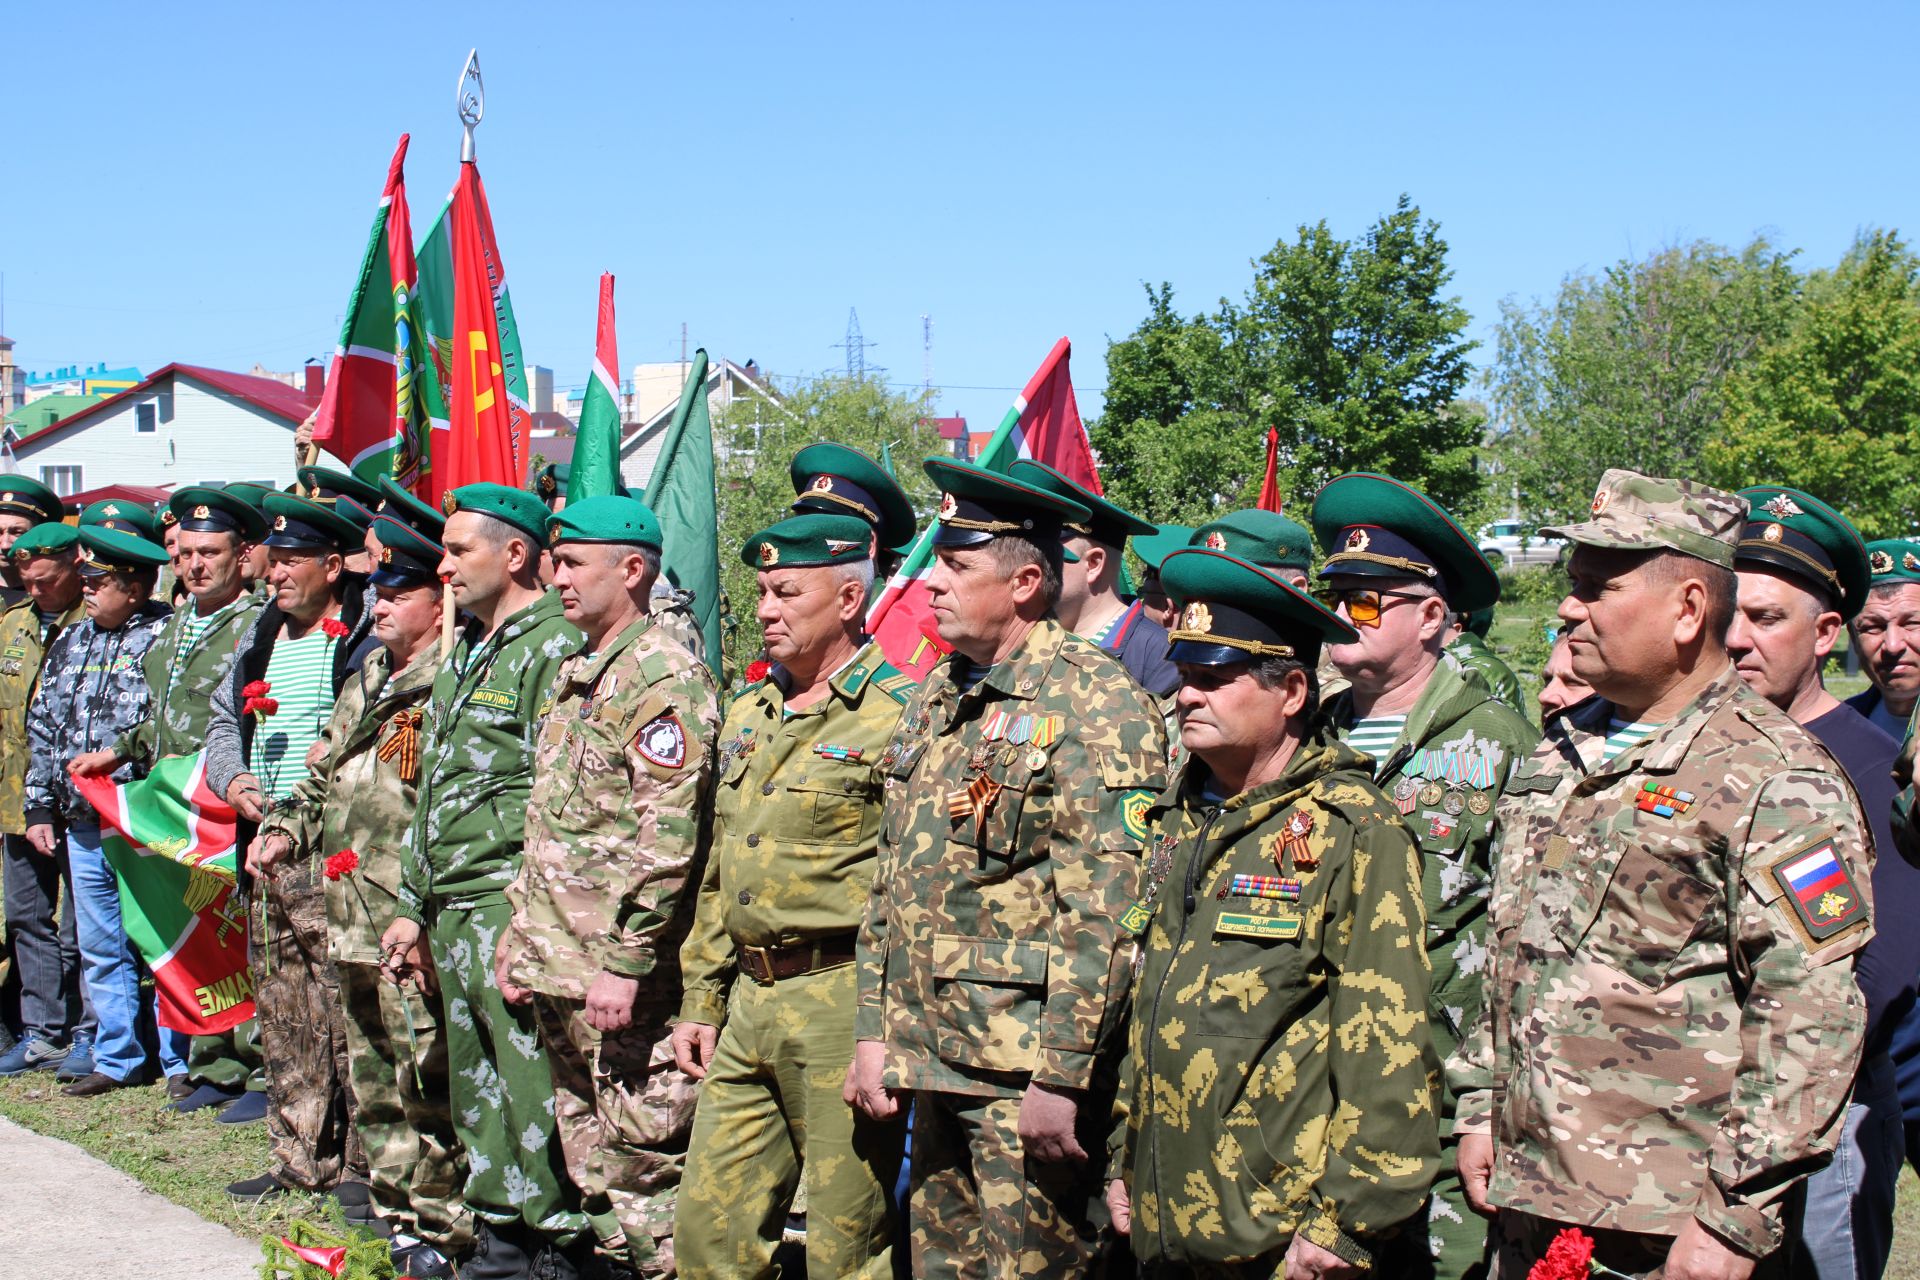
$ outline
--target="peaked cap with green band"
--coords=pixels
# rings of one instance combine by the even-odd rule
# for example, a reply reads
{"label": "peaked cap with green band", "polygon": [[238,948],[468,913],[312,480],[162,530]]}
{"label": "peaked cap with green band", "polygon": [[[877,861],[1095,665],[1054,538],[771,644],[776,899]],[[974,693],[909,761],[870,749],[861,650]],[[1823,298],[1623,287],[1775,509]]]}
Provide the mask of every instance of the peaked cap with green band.
{"label": "peaked cap with green band", "polygon": [[0,475],[0,514],[22,515],[39,522],[60,522],[65,514],[62,500],[45,484],[20,475]]}
{"label": "peaked cap with green band", "polygon": [[296,474],[302,489],[300,495],[332,508],[359,526],[363,533],[379,510],[383,499],[378,486],[348,472],[316,466],[304,466],[297,469]]}
{"label": "peaked cap with green band", "polygon": [[1865,602],[1870,582],[1868,548],[1850,521],[1827,504],[1800,490],[1763,484],[1738,491],[1750,503],[1750,514],[1735,551],[1735,567],[1757,564],[1790,573],[1818,589],[1839,609],[1844,621],[1853,619]]}
{"label": "peaked cap with green band", "polygon": [[145,507],[122,499],[103,499],[88,505],[79,516],[79,525],[116,529],[151,542],[158,542],[162,536],[158,519]]}
{"label": "peaked cap with green band", "polygon": [[1130,542],[1131,550],[1147,568],[1156,572],[1166,557],[1176,551],[1187,549],[1195,530],[1191,527],[1174,524],[1158,525],[1155,534],[1134,537]]}
{"label": "peaked cap with green band", "polygon": [[229,488],[192,486],[175,491],[169,498],[168,510],[181,530],[189,532],[233,532],[246,542],[257,543],[267,535],[267,521],[259,508]]}
{"label": "peaked cap with green band", "polygon": [[284,493],[268,493],[262,503],[269,521],[269,532],[264,541],[265,546],[291,550],[348,553],[363,546],[365,530],[362,526],[340,514],[331,507],[307,498]]}
{"label": "peaked cap with green band", "polygon": [[740,552],[741,561],[751,567],[765,570],[794,567],[814,567],[859,563],[871,559],[875,532],[873,526],[860,517],[812,512],[801,513],[762,529],[747,539]]}
{"label": "peaked cap with green band", "polygon": [[481,482],[447,490],[442,497],[443,510],[449,518],[462,510],[491,516],[532,537],[538,545],[545,545],[548,537],[546,526],[550,513],[546,505],[533,493],[509,486],[490,482]]}
{"label": "peaked cap with green band", "polygon": [[1057,494],[1085,506],[1091,514],[1087,521],[1065,521],[1063,528],[1067,534],[1076,534],[1117,549],[1123,549],[1129,537],[1151,535],[1157,532],[1157,527],[1087,489],[1051,466],[1024,457],[1014,462],[1007,471],[1011,477]]}
{"label": "peaked cap with green band", "polygon": [[1189,545],[1219,551],[1258,565],[1307,571],[1312,567],[1313,536],[1305,526],[1280,513],[1257,509],[1247,509],[1234,512],[1198,527],[1192,534]]}
{"label": "peaked cap with green band", "polygon": [[1499,598],[1499,579],[1475,542],[1443,508],[1415,489],[1392,478],[1370,473],[1352,473],[1335,478],[1316,495],[1310,517],[1316,539],[1327,556],[1319,575],[1323,578],[1342,574],[1412,578],[1436,587],[1455,611],[1470,612],[1493,605]]}
{"label": "peaked cap with green band", "polygon": [[635,544],[660,549],[663,543],[661,526],[654,512],[638,499],[626,495],[609,494],[570,503],[563,510],[545,516],[546,540],[549,546],[571,543]]}
{"label": "peaked cap with green band", "polygon": [[442,512],[399,485],[390,477],[382,477],[377,486],[381,503],[376,514],[404,524],[435,543],[441,542],[444,532],[445,516]]}
{"label": "peaked cap with green band", "polygon": [[1540,529],[1542,535],[1561,537],[1581,545],[1632,551],[1672,550],[1732,569],[1735,551],[1748,518],[1749,504],[1745,498],[1688,480],[1651,477],[1619,467],[1603,473],[1590,507],[1590,520],[1580,524]]}
{"label": "peaked cap with green band", "polygon": [[911,502],[899,482],[878,463],[861,451],[836,443],[824,442],[805,447],[793,457],[789,470],[796,496],[791,510],[858,516],[873,527],[882,545],[893,547],[910,544],[918,527]]}
{"label": "peaked cap with green band", "polygon": [[935,456],[922,462],[924,471],[943,494],[934,541],[935,546],[960,547],[980,545],[998,536],[1021,536],[1042,545],[1057,544],[1063,524],[1087,522],[1091,514],[1086,505],[976,464]]}
{"label": "peaked cap with green band", "polygon": [[281,491],[270,487],[244,482],[236,482],[225,485],[224,491],[241,501],[264,513],[263,501],[266,495]]}
{"label": "peaked cap with green band", "polygon": [[80,553],[78,570],[82,576],[94,577],[110,573],[136,573],[168,563],[169,558],[164,548],[132,534],[101,526],[87,526],[77,530]]}
{"label": "peaked cap with green band", "polygon": [[1920,581],[1920,541],[1900,539],[1887,539],[1866,543],[1871,587]]}
{"label": "peaked cap with green band", "polygon": [[1310,667],[1317,662],[1322,641],[1353,642],[1358,634],[1336,614],[1284,580],[1274,569],[1259,566],[1215,550],[1191,548],[1169,554],[1159,567],[1164,587],[1182,609],[1169,632],[1169,658],[1176,663],[1219,665],[1277,657],[1295,659]]}
{"label": "peaked cap with green band", "polygon": [[38,555],[55,555],[72,550],[78,543],[78,529],[59,521],[48,521],[35,525],[16,539],[9,553],[16,562],[24,562]]}
{"label": "peaked cap with green band", "polygon": [[439,583],[439,565],[445,553],[442,546],[410,526],[383,515],[376,518],[371,527],[380,548],[368,580],[373,586],[403,589]]}

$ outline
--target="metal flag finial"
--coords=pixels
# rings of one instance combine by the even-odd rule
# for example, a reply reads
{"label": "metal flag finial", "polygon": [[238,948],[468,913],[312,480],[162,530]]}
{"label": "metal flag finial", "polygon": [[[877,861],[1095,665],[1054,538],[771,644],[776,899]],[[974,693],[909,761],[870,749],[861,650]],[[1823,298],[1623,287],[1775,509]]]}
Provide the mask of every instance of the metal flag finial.
{"label": "metal flag finial", "polygon": [[471,51],[456,85],[456,109],[464,128],[462,151],[462,162],[472,162],[475,158],[474,131],[484,116],[484,88],[476,49]]}

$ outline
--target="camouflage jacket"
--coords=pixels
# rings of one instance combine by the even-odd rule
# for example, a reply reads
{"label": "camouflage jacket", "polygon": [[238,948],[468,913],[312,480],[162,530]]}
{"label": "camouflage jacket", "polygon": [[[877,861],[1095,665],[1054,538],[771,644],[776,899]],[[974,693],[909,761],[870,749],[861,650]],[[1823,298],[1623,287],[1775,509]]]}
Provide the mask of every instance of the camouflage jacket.
{"label": "camouflage jacket", "polygon": [[750,687],[730,705],[723,728],[713,801],[713,848],[699,888],[694,927],[682,951],[684,990],[681,1019],[721,1026],[739,947],[783,946],[855,933],[871,887],[879,839],[884,777],[879,763],[916,682],[887,663],[877,645],[868,644],[832,677],[826,697],[804,710],[788,713],[778,676]]}
{"label": "camouflage jacket", "polygon": [[879,863],[859,941],[857,1038],[886,1042],[888,1086],[992,1097],[1018,1096],[1030,1082],[1083,1090],[1110,1070],[1123,1035],[1131,948],[1119,946],[1118,916],[1137,897],[1146,805],[1167,785],[1165,732],[1158,711],[1115,659],[1047,618],[963,695],[954,681],[954,659],[932,673],[911,702],[879,764],[887,780]]}
{"label": "camouflage jacket", "polygon": [[1890,823],[1892,837],[1898,853],[1910,863],[1920,867],[1920,821],[1915,814],[1916,785],[1915,774],[1916,740],[1914,720],[1920,719],[1920,705],[1916,705],[1894,766],[1894,781],[1898,791],[1894,802]]}
{"label": "camouflage jacket", "polygon": [[343,687],[320,741],[325,753],[309,775],[261,823],[261,834],[278,831],[290,839],[295,857],[327,857],[346,849],[358,853],[358,866],[352,876],[325,883],[331,955],[338,962],[376,964],[381,960],[380,937],[396,915],[403,847],[415,814],[424,706],[441,663],[437,642],[397,674],[391,672],[392,654],[383,647],[373,652]]}
{"label": "camouflage jacket", "polygon": [[1482,637],[1470,631],[1463,632],[1443,649],[1443,659],[1461,669],[1475,672],[1499,701],[1525,720],[1530,712],[1519,678],[1509,665],[1499,657]]}
{"label": "camouflage jacket", "polygon": [[43,623],[31,599],[24,599],[0,612],[0,832],[15,835],[24,834],[24,785],[30,757],[27,734],[27,710],[37,690],[46,651],[63,630],[85,619],[84,601],[77,600],[42,634]]}
{"label": "camouflage jacket", "polygon": [[142,663],[149,690],[152,714],[127,731],[113,745],[117,755],[147,768],[162,757],[198,753],[205,744],[211,719],[213,694],[229,674],[237,652],[267,603],[257,591],[243,591],[235,600],[216,611],[210,624],[191,645],[184,645],[186,622],[194,608],[191,597],[186,598]]}
{"label": "camouflage jacket", "polygon": [[693,887],[707,843],[703,804],[720,717],[714,685],[706,667],[642,616],[594,653],[576,653],[561,664],[539,734],[524,821],[525,851],[507,897],[514,910],[503,944],[515,983],[555,997],[584,1001],[593,978],[604,972],[644,979],[669,1014],[678,1001],[678,950],[692,917]]}
{"label": "camouflage jacket", "polygon": [[[1428,1009],[1433,1035],[1443,1057],[1451,1051],[1478,1014],[1487,954],[1486,915],[1498,821],[1496,802],[1514,769],[1527,758],[1540,737],[1537,728],[1495,698],[1477,675],[1440,662],[1411,710],[1389,757],[1376,763],[1375,779],[1413,831],[1422,853],[1427,950],[1432,962],[1432,998]],[[1327,724],[1343,731],[1353,723],[1351,690],[1337,694],[1327,711]],[[1442,1116],[1452,1115],[1451,1095],[1443,1098]]]}
{"label": "camouflage jacket", "polygon": [[[1280,1257],[1296,1232],[1355,1264],[1368,1264],[1382,1234],[1419,1211],[1439,1166],[1438,1059],[1428,1029],[1419,854],[1390,801],[1369,781],[1369,759],[1333,740],[1303,744],[1281,778],[1218,803],[1199,794],[1200,763],[1150,810],[1149,910],[1119,1113],[1112,1172],[1126,1177],[1133,1202],[1133,1250],[1147,1263],[1208,1266]],[[1298,901],[1276,897],[1278,876],[1298,881]]]}
{"label": "camouflage jacket", "polygon": [[477,622],[468,624],[436,676],[427,705],[417,810],[403,855],[399,914],[424,923],[427,904],[465,906],[498,901],[519,870],[531,784],[534,746],[554,678],[564,658],[581,648],[582,633],[564,618],[559,595],[549,592],[503,621],[490,637],[480,638]]}
{"label": "camouflage jacket", "polygon": [[1503,798],[1499,878],[1491,901],[1492,960],[1481,1017],[1447,1069],[1463,1085],[1455,1131],[1491,1134],[1497,1147],[1490,1196],[1495,1203],[1557,1221],[1672,1236],[1692,1217],[1752,1255],[1766,1255],[1782,1240],[1782,1204],[1793,1186],[1831,1153],[1859,1058],[1866,1015],[1848,962],[1871,934],[1865,890],[1872,857],[1856,798],[1836,763],[1805,730],[1744,685],[1730,663],[1696,701],[1647,739],[1602,764],[1611,706],[1599,698],[1556,719]]}
{"label": "camouflage jacket", "polygon": [[706,641],[692,610],[693,596],[691,592],[675,589],[668,593],[656,594],[650,602],[651,615],[659,635],[677,641],[704,665],[707,657]]}

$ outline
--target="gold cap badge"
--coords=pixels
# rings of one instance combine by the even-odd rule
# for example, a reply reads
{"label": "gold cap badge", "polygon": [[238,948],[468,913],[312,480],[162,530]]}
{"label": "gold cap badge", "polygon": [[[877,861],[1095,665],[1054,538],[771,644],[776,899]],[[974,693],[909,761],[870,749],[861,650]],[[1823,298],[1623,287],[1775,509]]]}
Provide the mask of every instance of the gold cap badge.
{"label": "gold cap badge", "polygon": [[1182,630],[1204,633],[1211,633],[1212,619],[1210,610],[1205,603],[1196,601],[1189,604],[1183,612],[1181,623]]}
{"label": "gold cap badge", "polygon": [[1762,532],[1763,540],[1770,543],[1777,543],[1783,540],[1784,532],[1783,526],[1775,524],[1768,524]]}
{"label": "gold cap badge", "polygon": [[763,542],[759,548],[758,557],[760,564],[768,567],[776,565],[779,559],[778,549],[770,542]]}
{"label": "gold cap badge", "polygon": [[1782,493],[1776,495],[1765,504],[1762,509],[1777,519],[1784,519],[1804,514],[1803,509],[1788,495]]}
{"label": "gold cap badge", "polygon": [[212,515],[209,506],[205,504],[201,504],[194,507],[190,517],[197,519],[208,519]]}
{"label": "gold cap badge", "polygon": [[937,513],[937,518],[943,520],[951,518],[958,513],[958,504],[955,495],[950,493],[945,493]]}
{"label": "gold cap badge", "polygon": [[384,565],[390,565],[393,561],[393,547],[382,545],[380,555],[380,563]]}
{"label": "gold cap badge", "polygon": [[1904,552],[1902,558],[1902,566],[1910,571],[1915,570],[1920,570],[1920,557],[1916,557],[1912,552]]}
{"label": "gold cap badge", "polygon": [[448,490],[443,496],[442,504],[443,512],[449,516],[456,513],[459,509],[459,501],[454,491]]}
{"label": "gold cap badge", "polygon": [[833,477],[822,473],[814,478],[809,488],[809,492],[831,493],[834,489]]}
{"label": "gold cap badge", "polygon": [[1345,542],[1345,550],[1355,552],[1365,551],[1370,545],[1370,537],[1364,529],[1354,528],[1349,533]]}
{"label": "gold cap badge", "polygon": [[1591,505],[1590,512],[1592,516],[1599,517],[1607,508],[1611,499],[1611,489],[1603,488],[1597,491]]}
{"label": "gold cap badge", "polygon": [[562,526],[556,523],[549,526],[549,545],[557,545],[560,541],[563,534]]}
{"label": "gold cap badge", "polygon": [[1217,530],[1208,533],[1205,539],[1205,548],[1217,551],[1225,551],[1227,547],[1227,541],[1223,533]]}
{"label": "gold cap badge", "polygon": [[1890,554],[1882,550],[1874,550],[1869,557],[1869,567],[1872,574],[1878,576],[1891,573],[1894,568],[1894,562]]}
{"label": "gold cap badge", "polygon": [[276,516],[272,526],[273,531],[278,532],[284,532],[288,523],[286,515],[282,514]]}

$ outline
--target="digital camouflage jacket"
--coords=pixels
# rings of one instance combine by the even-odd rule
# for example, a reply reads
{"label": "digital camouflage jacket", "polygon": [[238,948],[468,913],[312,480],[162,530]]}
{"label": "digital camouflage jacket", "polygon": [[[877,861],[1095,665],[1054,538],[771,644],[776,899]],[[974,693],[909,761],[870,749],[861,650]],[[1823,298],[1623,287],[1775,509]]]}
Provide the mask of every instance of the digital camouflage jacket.
{"label": "digital camouflage jacket", "polygon": [[1138,895],[1145,808],[1166,784],[1166,738],[1160,714],[1116,659],[1047,618],[965,694],[954,682],[955,657],[933,672],[908,706],[880,764],[887,781],[879,864],[859,941],[857,1038],[885,1041],[887,1085],[986,1097],[1018,1097],[1030,1082],[1083,1090],[1111,1068],[1123,1037],[1131,948],[1120,946],[1119,916]]}
{"label": "digital camouflage jacket", "polygon": [[525,850],[507,896],[514,909],[502,947],[513,982],[550,996],[580,1001],[600,972],[645,979],[669,1010],[677,1003],[678,953],[692,916],[692,894],[707,840],[704,805],[719,718],[715,685],[704,664],[642,616],[594,653],[579,653],[563,660],[538,732],[531,792],[525,812]]}
{"label": "digital camouflage jacket", "polygon": [[1691,1217],[1754,1256],[1769,1253],[1782,1241],[1782,1206],[1793,1186],[1832,1152],[1860,1053],[1866,1012],[1848,960],[1869,938],[1871,856],[1856,798],[1837,764],[1809,733],[1744,685],[1730,663],[1693,703],[1650,737],[1602,764],[1611,706],[1601,698],[1555,719],[1503,798],[1499,878],[1491,901],[1492,959],[1481,1016],[1448,1069],[1462,1087],[1455,1130],[1491,1134],[1497,1150],[1489,1197],[1494,1203],[1556,1221],[1671,1236]]}
{"label": "digital camouflage jacket", "polygon": [[1150,810],[1149,891],[1143,957],[1133,1014],[1111,1169],[1130,1184],[1133,1250],[1144,1262],[1183,1267],[1280,1260],[1296,1232],[1354,1264],[1369,1264],[1381,1235],[1419,1212],[1439,1165],[1438,1063],[1426,1015],[1428,984],[1418,852],[1390,802],[1370,781],[1368,758],[1329,738],[1301,746],[1280,778],[1220,803],[1200,795],[1200,762]]}
{"label": "digital camouflage jacket", "polygon": [[24,834],[24,785],[30,757],[27,734],[27,710],[37,690],[46,650],[62,631],[85,619],[84,601],[78,600],[54,622],[43,637],[40,616],[30,599],[24,599],[0,612],[0,832],[15,835]]}

